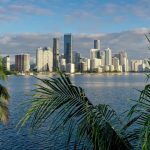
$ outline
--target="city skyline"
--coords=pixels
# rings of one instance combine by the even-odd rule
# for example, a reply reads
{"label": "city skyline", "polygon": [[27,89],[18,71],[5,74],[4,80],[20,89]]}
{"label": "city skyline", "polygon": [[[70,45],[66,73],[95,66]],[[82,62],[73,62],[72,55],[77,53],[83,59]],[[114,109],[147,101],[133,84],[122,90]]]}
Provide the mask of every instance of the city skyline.
{"label": "city skyline", "polygon": [[[109,48],[103,49],[99,48],[101,47],[101,42],[99,39],[95,40],[93,40],[93,47],[90,51],[90,58],[84,57],[78,51],[74,51],[73,46],[73,37],[71,33],[67,34],[64,34],[64,52],[60,54],[60,42],[58,37],[53,38],[53,49],[49,47],[40,47],[36,49],[36,63],[32,65],[31,71],[30,68],[30,54],[19,54],[15,55],[15,65],[12,65],[12,69],[14,69],[19,72],[24,72],[24,73],[32,71],[41,72],[55,72],[59,67],[60,71],[71,73],[82,72],[82,73],[86,72],[91,73],[91,72],[95,73],[110,72],[118,72],[139,71],[141,72],[146,71],[149,67],[148,63],[148,59],[140,60],[136,59],[134,60],[130,60],[129,61],[127,52],[123,51],[121,51],[118,53],[113,54],[111,49]],[[10,58],[11,57],[7,56],[3,58],[3,67],[7,69],[6,70],[10,71]]]}
{"label": "city skyline", "polygon": [[[149,15],[150,9],[150,0],[129,0],[123,1],[117,0],[112,2],[111,0],[104,1],[94,0],[81,0],[77,1],[71,0],[50,0],[52,1],[44,0],[39,0],[38,2],[34,0],[28,0],[24,1],[16,0],[0,0],[1,7],[0,8],[0,20],[1,24],[0,35],[0,51],[4,56],[9,55],[14,55],[18,53],[22,53],[27,52],[31,54],[31,61],[33,61],[32,56],[36,54],[35,49],[41,46],[43,47],[45,46],[52,47],[52,37],[58,37],[63,38],[64,33],[72,33],[74,36],[74,46],[76,50],[82,53],[86,57],[90,57],[86,55],[88,50],[93,47],[92,39],[100,39],[102,42],[101,48],[104,49],[108,47],[111,47],[115,53],[121,50],[127,51],[130,59],[139,58],[137,59],[142,59],[150,54],[147,47],[148,43],[144,35],[150,33],[150,27],[149,29],[150,19]],[[61,41],[61,51],[63,51],[63,44]]]}
{"label": "city skyline", "polygon": [[[88,54],[89,49],[93,48],[93,40],[96,39],[100,39],[102,43],[101,45],[101,49],[104,49],[110,47],[113,49],[113,52],[116,53],[122,50],[128,51],[127,52],[129,56],[129,59],[142,59],[146,58],[150,55],[150,51],[148,49],[148,43],[144,35],[150,33],[150,29],[146,29],[142,28],[144,29],[138,29],[131,31],[127,31],[119,33],[101,34],[73,34],[73,37],[74,41],[73,46],[74,50],[78,51],[84,55],[82,56],[89,57],[89,52]],[[53,33],[41,34],[29,33],[26,33],[22,34],[9,34],[1,36],[0,34],[0,53],[4,56],[9,55],[13,58],[15,54],[22,53],[26,53],[26,52],[31,54],[31,62],[35,62],[35,57],[33,57],[36,53],[35,49],[42,46],[43,47],[47,46],[48,47],[53,47],[53,38],[55,37],[59,37],[60,39],[60,50],[62,53],[64,49],[63,46],[63,34],[61,33]],[[11,60],[12,63],[15,60]]]}

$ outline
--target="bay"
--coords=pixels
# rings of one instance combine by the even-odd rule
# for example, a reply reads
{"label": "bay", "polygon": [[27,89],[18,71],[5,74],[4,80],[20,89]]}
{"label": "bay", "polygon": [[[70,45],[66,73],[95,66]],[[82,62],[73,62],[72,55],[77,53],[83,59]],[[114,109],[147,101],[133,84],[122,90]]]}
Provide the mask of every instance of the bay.
{"label": "bay", "polygon": [[[45,149],[43,150],[52,149],[56,149],[56,145],[63,143],[63,138],[62,140],[61,133],[58,137],[50,135],[52,140],[48,140],[50,136],[47,132],[47,125],[45,125],[37,132],[33,134],[30,134],[28,125],[19,132],[16,126],[19,121],[26,111],[28,107],[21,104],[28,100],[28,94],[35,88],[34,84],[40,84],[40,82],[35,78],[31,76],[8,76],[8,82],[4,83],[7,87],[9,91],[11,96],[10,103],[10,120],[7,126],[0,125],[0,150],[36,150]],[[123,112],[130,108],[133,103],[130,99],[137,99],[140,93],[135,89],[141,90],[146,83],[146,79],[145,74],[141,73],[130,73],[128,74],[92,74],[72,75],[70,76],[73,83],[74,84],[83,88],[87,96],[94,105],[101,104],[99,103],[105,104],[109,104],[113,108],[119,113]]]}

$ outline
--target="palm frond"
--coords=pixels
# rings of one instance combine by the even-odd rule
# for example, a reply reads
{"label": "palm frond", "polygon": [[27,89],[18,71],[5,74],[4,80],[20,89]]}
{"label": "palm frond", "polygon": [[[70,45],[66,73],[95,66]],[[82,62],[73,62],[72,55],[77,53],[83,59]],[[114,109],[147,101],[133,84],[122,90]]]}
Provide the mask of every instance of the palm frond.
{"label": "palm frond", "polygon": [[[136,123],[140,131],[138,134],[139,138],[138,140],[140,144],[137,146],[142,148],[141,149],[145,150],[149,150],[150,148],[150,141],[149,143],[150,139],[150,84],[147,84],[141,92],[139,98],[136,103],[132,108],[129,113],[130,113],[130,116],[134,116],[134,121],[133,121],[135,125]],[[136,118],[135,116],[136,114]]]}
{"label": "palm frond", "polygon": [[[6,87],[4,87],[4,86],[0,84],[0,122],[5,123],[3,124],[7,123],[8,119],[9,119],[9,115],[8,104],[9,101],[8,101],[10,97]],[[6,77],[2,64],[2,59],[0,56],[0,79],[2,80],[6,80],[7,77]]]}
{"label": "palm frond", "polygon": [[93,149],[111,149],[115,148],[116,150],[123,149],[131,149],[131,145],[123,136],[121,132],[123,125],[119,118],[113,109],[106,105],[102,105],[94,106],[86,96],[83,89],[72,84],[68,76],[60,73],[60,76],[54,77],[47,79],[39,79],[42,83],[34,90],[34,94],[30,95],[34,98],[31,101],[31,106],[23,118],[19,121],[18,127],[21,127],[25,125],[28,120],[32,129],[33,130],[38,128],[51,117],[53,119],[51,124],[49,126],[49,131],[54,132],[61,128],[68,128],[67,146],[69,146],[72,139],[75,147],[82,146],[82,148],[87,149],[92,145]]}
{"label": "palm frond", "polygon": [[0,79],[5,81],[7,78],[7,77],[4,70],[2,63],[2,57],[0,55]]}
{"label": "palm frond", "polygon": [[9,116],[8,103],[9,97],[10,97],[6,88],[0,84],[0,122],[5,123],[3,124],[7,123],[7,122],[9,118]]}

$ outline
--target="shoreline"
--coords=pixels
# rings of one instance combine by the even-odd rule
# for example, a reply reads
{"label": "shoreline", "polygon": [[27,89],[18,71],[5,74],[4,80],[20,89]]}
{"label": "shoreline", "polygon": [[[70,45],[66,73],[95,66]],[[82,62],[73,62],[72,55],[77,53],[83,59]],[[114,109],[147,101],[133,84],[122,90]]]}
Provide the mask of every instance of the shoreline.
{"label": "shoreline", "polygon": [[[121,75],[136,74],[146,74],[150,72],[103,72],[101,73],[66,73],[64,74],[71,75]],[[9,76],[52,76],[58,74],[54,72],[50,72],[52,73],[38,73],[26,74],[28,75],[24,74],[16,74],[6,75]]]}

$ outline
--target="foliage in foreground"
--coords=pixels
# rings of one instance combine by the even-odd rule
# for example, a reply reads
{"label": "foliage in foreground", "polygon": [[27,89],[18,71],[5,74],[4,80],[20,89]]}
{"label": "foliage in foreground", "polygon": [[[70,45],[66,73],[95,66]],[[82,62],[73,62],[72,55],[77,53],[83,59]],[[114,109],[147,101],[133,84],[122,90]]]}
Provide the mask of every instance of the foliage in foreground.
{"label": "foliage in foreground", "polygon": [[[9,116],[8,103],[9,103],[8,99],[9,101],[9,94],[6,87],[4,87],[1,83],[0,86],[0,122],[5,123],[7,123]],[[4,80],[4,81],[6,80],[6,76],[4,70],[2,66],[2,60],[0,57],[0,80]]]}
{"label": "foliage in foreground", "polygon": [[[83,149],[106,150],[128,150],[132,149],[139,150],[150,150],[150,84],[147,83],[142,91],[140,91],[140,95],[139,99],[135,103],[135,104],[128,113],[128,120],[125,124],[121,119],[111,107],[107,105],[101,104],[94,106],[86,96],[83,89],[72,84],[68,76],[60,73],[59,76],[46,79],[39,79],[43,84],[37,86],[32,96],[33,98],[31,102],[32,104],[31,108],[27,112],[24,116],[19,123],[20,127],[24,126],[27,121],[30,120],[30,125],[33,130],[40,127],[47,120],[52,116],[54,116],[52,124],[49,124],[49,131],[56,132],[60,128],[65,127],[68,131],[68,138],[66,144],[66,149],[69,149],[70,143],[73,143],[74,149]],[[147,78],[150,79],[150,74],[147,74]],[[146,37],[150,44],[150,41],[147,35]]]}
{"label": "foliage in foreground", "polygon": [[[68,136],[66,148],[70,143],[71,138],[74,140],[75,148],[82,145],[82,149],[87,149],[91,148],[96,150],[99,149],[104,150],[102,149],[112,150],[116,149],[121,150],[133,149],[132,148],[131,140],[133,139],[126,134],[126,130],[125,125],[120,119],[115,112],[111,107],[107,105],[101,104],[94,106],[86,96],[82,88],[74,86],[71,82],[68,76],[61,73],[59,77],[54,77],[47,79],[40,79],[43,84],[41,85],[37,85],[37,87],[34,91],[32,105],[20,122],[19,125],[22,126],[26,123],[27,120],[31,119],[31,124],[32,129],[39,128],[47,119],[53,115],[55,115],[53,125],[49,125],[49,131],[57,131],[58,128],[62,128],[62,126],[68,128]],[[73,134],[75,127],[77,133]],[[89,139],[87,144],[87,140],[84,139]],[[129,126],[128,123],[126,126]]]}

